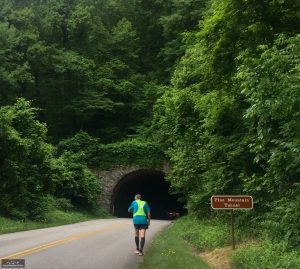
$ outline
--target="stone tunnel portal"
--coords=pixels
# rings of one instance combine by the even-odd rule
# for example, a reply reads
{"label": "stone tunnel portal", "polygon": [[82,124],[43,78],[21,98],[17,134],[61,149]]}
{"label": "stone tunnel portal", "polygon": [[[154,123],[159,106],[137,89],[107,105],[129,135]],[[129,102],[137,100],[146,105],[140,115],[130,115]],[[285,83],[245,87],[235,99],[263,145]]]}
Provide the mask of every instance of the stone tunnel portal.
{"label": "stone tunnel portal", "polygon": [[141,169],[128,174],[121,179],[114,189],[112,200],[112,210],[115,216],[120,217],[130,217],[133,215],[127,212],[128,207],[133,200],[135,194],[142,194],[142,200],[146,200],[151,209],[152,218],[157,219],[168,219],[168,212],[177,212],[184,215],[185,211],[183,204],[178,201],[178,196],[170,194],[170,184],[165,180],[163,171]]}

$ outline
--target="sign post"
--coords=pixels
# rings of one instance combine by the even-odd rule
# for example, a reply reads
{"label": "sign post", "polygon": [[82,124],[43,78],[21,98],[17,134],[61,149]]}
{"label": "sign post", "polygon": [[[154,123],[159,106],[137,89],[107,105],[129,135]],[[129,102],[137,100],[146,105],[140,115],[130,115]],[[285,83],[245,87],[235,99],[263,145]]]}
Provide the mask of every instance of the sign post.
{"label": "sign post", "polygon": [[234,210],[238,210],[253,209],[253,200],[252,196],[240,195],[213,195],[211,198],[211,205],[212,209],[221,210],[230,210],[231,212],[231,234],[232,248],[234,251],[235,247],[235,239],[234,218]]}
{"label": "sign post", "polygon": [[231,237],[232,245],[232,249],[235,250],[235,239],[234,224],[234,211],[232,208],[231,213]]}

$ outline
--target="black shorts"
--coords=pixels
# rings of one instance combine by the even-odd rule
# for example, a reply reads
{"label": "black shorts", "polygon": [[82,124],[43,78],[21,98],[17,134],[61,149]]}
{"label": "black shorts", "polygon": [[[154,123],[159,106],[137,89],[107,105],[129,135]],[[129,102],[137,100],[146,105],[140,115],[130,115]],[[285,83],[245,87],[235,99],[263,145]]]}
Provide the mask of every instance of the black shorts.
{"label": "black shorts", "polygon": [[134,228],[137,230],[148,229],[148,224],[134,224]]}

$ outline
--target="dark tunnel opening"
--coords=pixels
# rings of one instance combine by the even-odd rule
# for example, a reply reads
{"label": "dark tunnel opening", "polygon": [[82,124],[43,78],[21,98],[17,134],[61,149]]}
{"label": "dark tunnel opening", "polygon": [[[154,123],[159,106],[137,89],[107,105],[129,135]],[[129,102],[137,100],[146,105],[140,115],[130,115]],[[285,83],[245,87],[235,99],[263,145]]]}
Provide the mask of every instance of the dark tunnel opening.
{"label": "dark tunnel opening", "polygon": [[131,173],[122,178],[115,188],[114,190],[112,202],[112,210],[115,216],[120,217],[132,217],[132,214],[128,213],[128,207],[133,200],[135,194],[142,194],[142,200],[146,201],[150,206],[152,219],[169,219],[169,212],[177,212],[181,215],[187,212],[186,211],[182,203],[178,201],[179,196],[170,193],[170,183],[165,180],[164,173],[159,171],[142,169]]}

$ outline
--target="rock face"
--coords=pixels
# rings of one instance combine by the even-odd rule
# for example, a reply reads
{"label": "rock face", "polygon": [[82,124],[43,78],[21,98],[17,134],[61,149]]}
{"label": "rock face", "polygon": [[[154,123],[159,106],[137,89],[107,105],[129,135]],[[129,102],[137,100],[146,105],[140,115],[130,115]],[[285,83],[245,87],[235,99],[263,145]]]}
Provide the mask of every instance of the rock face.
{"label": "rock face", "polygon": [[99,203],[102,208],[111,213],[113,213],[113,197],[115,188],[122,179],[127,175],[133,172],[135,172],[141,170],[152,170],[161,171],[165,173],[165,174],[168,173],[169,169],[169,165],[168,163],[164,163],[160,168],[152,168],[146,167],[148,168],[136,166],[120,167],[115,168],[108,171],[101,171],[96,168],[91,169],[93,170],[93,171],[101,182],[102,186],[102,191],[101,196],[99,200]]}

